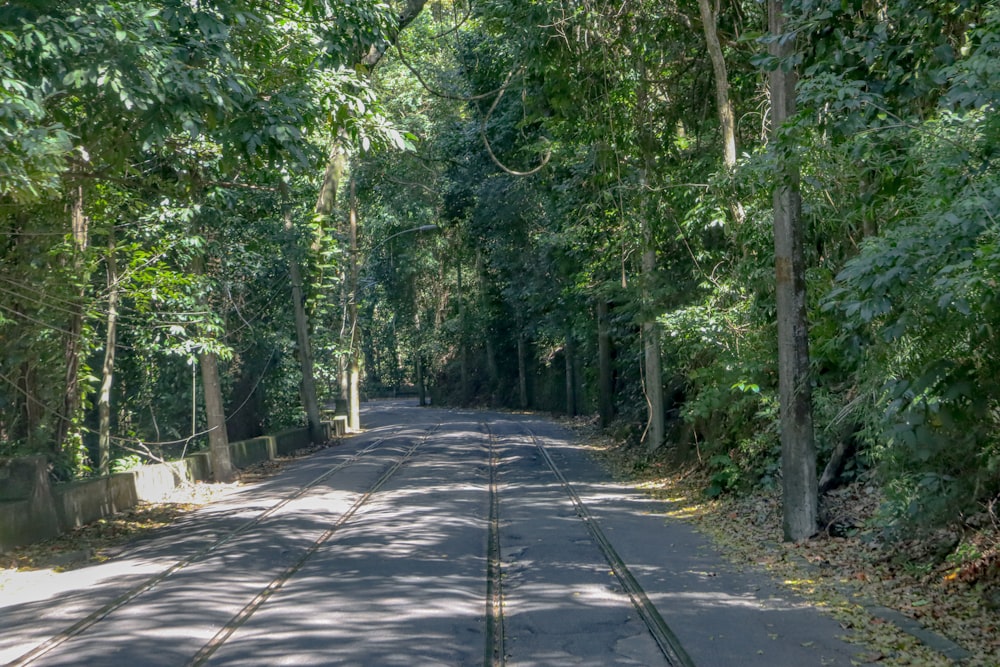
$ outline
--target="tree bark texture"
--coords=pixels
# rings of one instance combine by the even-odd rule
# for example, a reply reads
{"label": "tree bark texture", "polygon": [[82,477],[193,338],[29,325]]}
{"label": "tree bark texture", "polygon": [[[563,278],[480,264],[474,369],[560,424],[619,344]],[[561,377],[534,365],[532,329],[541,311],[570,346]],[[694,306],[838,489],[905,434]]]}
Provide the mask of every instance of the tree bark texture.
{"label": "tree bark texture", "polygon": [[[648,406],[647,450],[651,452],[656,450],[665,442],[665,416],[663,392],[661,356],[659,336],[659,327],[648,313],[642,327],[644,354],[645,390]],[[648,309],[652,303],[649,288],[656,271],[656,254],[652,244],[652,233],[649,219],[644,219],[643,224],[644,250],[642,258],[643,284],[643,308]]]}
{"label": "tree bark texture", "polygon": [[359,287],[358,234],[358,219],[355,183],[352,178],[350,186],[349,235],[350,263],[350,287],[348,303],[349,350],[347,366],[348,390],[348,427],[354,432],[360,431],[360,362],[359,358],[360,346],[358,323],[358,307],[357,303]]}
{"label": "tree bark texture", "polygon": [[388,40],[370,47],[367,54],[362,58],[362,64],[369,68],[373,67],[379,62],[390,45],[394,44],[400,32],[404,29],[418,17],[428,0],[407,0],[404,8],[397,19],[396,26],[389,36]]}
{"label": "tree bark texture", "polygon": [[518,381],[519,395],[519,404],[522,410],[529,408],[528,391],[528,386],[526,372],[526,341],[523,333],[519,333],[517,340]]}
{"label": "tree bark texture", "polygon": [[[799,184],[799,168],[793,157],[778,146],[778,182],[773,193],[779,371],[780,421],[782,461],[784,536],[786,540],[797,541],[809,538],[816,532],[818,495],[811,397],[803,238]],[[769,90],[771,99],[772,133],[776,145],[783,123],[795,113],[796,73],[779,66],[770,73]],[[769,30],[772,36],[782,36],[785,22],[782,0],[768,0]],[[792,53],[791,39],[780,38],[769,45],[771,55],[783,59]]]}
{"label": "tree bark texture", "polygon": [[74,194],[71,215],[71,229],[74,243],[73,252],[73,262],[74,272],[79,281],[79,290],[76,296],[78,301],[73,305],[65,345],[65,378],[62,410],[57,419],[54,445],[59,452],[63,450],[81,406],[81,392],[79,378],[79,370],[83,346],[83,302],[87,280],[85,275],[86,255],[89,239],[88,221],[84,213],[83,188],[79,187]]}
{"label": "tree bark texture", "polygon": [[[717,109],[723,140],[723,150],[724,164],[728,170],[734,169],[737,161],[738,149],[736,134],[734,110],[730,99],[728,75],[725,59],[717,29],[718,16],[711,0],[698,0],[706,43],[713,69]],[[734,198],[729,205],[731,214],[738,225],[744,222],[746,215],[742,204]]]}
{"label": "tree bark texture", "polygon": [[104,476],[110,473],[111,425],[111,393],[113,382],[117,335],[118,308],[119,292],[114,233],[112,229],[109,234],[106,265],[107,269],[108,301],[108,310],[104,360],[102,366],[102,379],[98,402],[99,424],[98,433],[99,473]]}
{"label": "tree bark texture", "polygon": [[231,482],[235,477],[235,470],[232,464],[229,446],[217,359],[215,353],[206,352],[199,355],[210,448],[210,459],[213,479],[217,482]]}
{"label": "tree bark texture", "polygon": [[723,137],[724,151],[724,163],[727,168],[732,168],[736,165],[737,155],[737,147],[734,114],[729,95],[729,86],[727,68],[717,30],[717,16],[712,4],[712,0],[698,0],[699,8],[705,36],[707,48],[712,65],[715,82],[715,91],[718,113]]}
{"label": "tree bark texture", "polygon": [[575,365],[575,347],[573,342],[571,333],[567,331],[564,348],[565,366],[565,384],[566,412],[568,416],[575,416],[577,413],[576,400],[576,388],[574,367]]}
{"label": "tree bark texture", "polygon": [[469,389],[469,364],[468,345],[466,331],[466,315],[463,282],[463,275],[461,258],[457,259],[457,293],[459,318],[460,374],[461,404],[465,405],[470,402]]}
{"label": "tree bark texture", "polygon": [[600,426],[605,427],[609,426],[614,417],[613,381],[611,340],[609,322],[609,307],[606,299],[599,297],[597,304],[598,343],[598,407]]}
{"label": "tree bark texture", "polygon": [[290,278],[292,286],[292,296],[299,356],[302,377],[300,388],[302,400],[306,413],[309,432],[311,442],[318,444],[323,442],[324,436],[320,415],[314,375],[314,370],[308,319],[304,303],[301,268],[293,253],[289,263]]}

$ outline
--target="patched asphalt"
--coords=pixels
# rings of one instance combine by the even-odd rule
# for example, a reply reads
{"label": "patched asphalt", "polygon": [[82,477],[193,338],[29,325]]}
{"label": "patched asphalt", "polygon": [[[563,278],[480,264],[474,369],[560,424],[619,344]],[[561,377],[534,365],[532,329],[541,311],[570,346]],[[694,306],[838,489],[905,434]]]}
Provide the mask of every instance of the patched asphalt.
{"label": "patched asphalt", "polygon": [[[87,618],[92,620],[79,634],[59,643],[33,665],[185,665],[202,655],[206,664],[475,665],[489,661],[486,595],[491,437],[497,479],[505,662],[510,665],[670,665],[563,484],[537,448],[540,443],[692,663],[698,667],[852,665],[862,651],[842,638],[845,632],[833,618],[776,585],[765,574],[732,568],[691,525],[665,517],[669,506],[613,480],[567,430],[539,416],[415,407],[415,402],[385,400],[364,406],[365,432],[288,465],[273,478],[240,489],[107,562],[51,577],[51,589],[7,600],[0,591],[0,662],[10,661]],[[186,563],[131,600],[103,614],[111,602],[179,562]],[[340,469],[291,500],[293,494],[338,464]],[[219,544],[231,531],[248,524],[239,534]],[[284,501],[263,520],[254,517]]]}

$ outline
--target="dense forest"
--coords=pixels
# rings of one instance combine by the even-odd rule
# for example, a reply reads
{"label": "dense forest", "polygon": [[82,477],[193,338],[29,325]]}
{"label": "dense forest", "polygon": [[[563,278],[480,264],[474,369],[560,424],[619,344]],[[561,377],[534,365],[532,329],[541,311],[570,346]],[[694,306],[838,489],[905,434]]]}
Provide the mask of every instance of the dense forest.
{"label": "dense forest", "polygon": [[[298,423],[319,431],[320,407],[342,399],[355,426],[361,397],[411,392],[422,401],[598,415],[601,426],[657,455],[698,462],[710,472],[710,495],[785,483],[786,502],[801,510],[827,489],[864,473],[886,492],[885,526],[942,525],[981,510],[1000,494],[1000,226],[1000,3],[995,0],[675,0],[411,0],[385,3],[338,0],[10,0],[0,13],[0,455],[45,454],[57,479],[101,474],[207,447],[225,478],[224,443]],[[808,508],[788,525],[786,536],[809,536],[816,512]]]}

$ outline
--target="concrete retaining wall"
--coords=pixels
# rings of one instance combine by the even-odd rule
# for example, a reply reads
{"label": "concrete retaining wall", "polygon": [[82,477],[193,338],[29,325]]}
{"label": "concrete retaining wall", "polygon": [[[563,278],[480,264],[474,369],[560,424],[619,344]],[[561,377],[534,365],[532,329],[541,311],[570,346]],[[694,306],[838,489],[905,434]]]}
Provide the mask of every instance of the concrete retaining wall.
{"label": "concrete retaining wall", "polygon": [[[108,477],[50,485],[45,457],[28,457],[13,459],[0,459],[0,553],[15,547],[52,537],[64,532],[133,507],[140,501],[159,501],[181,484],[212,479],[208,452],[201,452],[176,462],[144,466],[133,471],[114,474]],[[296,428],[270,435],[232,443],[230,447],[233,464],[238,468],[287,455],[310,444],[308,428]]]}

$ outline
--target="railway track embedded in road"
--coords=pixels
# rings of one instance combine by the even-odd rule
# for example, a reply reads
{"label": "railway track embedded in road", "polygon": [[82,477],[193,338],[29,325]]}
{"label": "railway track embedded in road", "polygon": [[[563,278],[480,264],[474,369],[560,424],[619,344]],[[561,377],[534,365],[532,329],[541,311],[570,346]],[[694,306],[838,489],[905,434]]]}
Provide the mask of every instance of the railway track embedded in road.
{"label": "railway track embedded in road", "polygon": [[387,466],[375,482],[327,529],[289,566],[276,577],[248,603],[199,650],[188,664],[189,667],[200,667],[244,624],[251,618],[270,597],[281,589],[303,566],[311,558],[358,512],[413,455],[426,441],[437,427],[433,427],[419,441],[412,445],[391,464]]}
{"label": "railway track embedded in road", "polygon": [[592,539],[608,564],[669,665],[673,667],[695,667],[693,662],[674,633],[658,611],[585,504],[580,496],[555,462],[541,439],[527,425],[514,421],[518,426],[524,429],[547,467],[554,475],[573,504],[576,514],[584,523]]}
{"label": "railway track embedded in road", "polygon": [[489,475],[489,507],[487,553],[487,590],[486,613],[486,634],[484,667],[502,667],[505,663],[502,573],[502,556],[500,546],[499,499],[498,486],[498,471],[499,463],[495,437],[487,424],[483,423],[488,437]]}
{"label": "railway track embedded in road", "polygon": [[[23,667],[31,664],[54,650],[86,632],[114,612],[126,606],[179,571],[206,558],[237,537],[246,533],[338,472],[356,463],[361,459],[398,435],[402,428],[397,428],[391,433],[379,438],[325,471],[255,516],[196,552],[174,563],[130,588],[96,610],[7,663],[6,667]],[[394,464],[390,466],[391,473],[384,473],[376,483],[376,487],[370,489],[336,522],[338,527],[351,517],[402,464],[441,424],[432,428]],[[318,549],[318,545],[314,545],[301,560],[302,563]],[[335,528],[325,532],[322,541],[327,541]]]}

